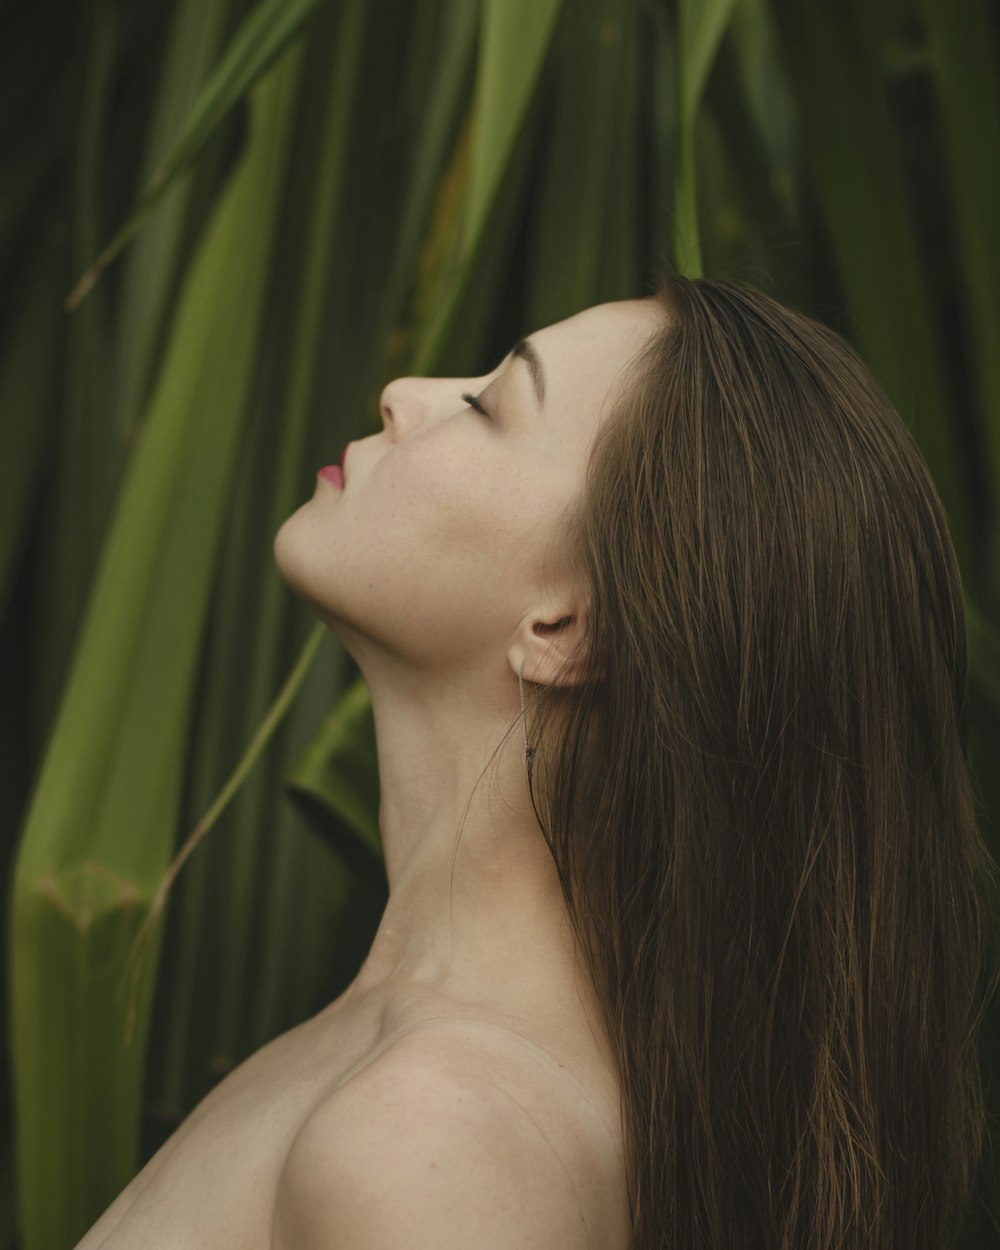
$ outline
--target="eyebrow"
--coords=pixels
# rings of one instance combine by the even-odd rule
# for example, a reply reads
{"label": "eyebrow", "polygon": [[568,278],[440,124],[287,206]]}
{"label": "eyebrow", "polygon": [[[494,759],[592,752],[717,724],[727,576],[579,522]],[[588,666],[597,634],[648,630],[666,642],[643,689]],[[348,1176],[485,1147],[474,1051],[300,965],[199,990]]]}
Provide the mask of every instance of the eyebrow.
{"label": "eyebrow", "polygon": [[539,408],[543,408],[545,390],[544,375],[540,357],[528,338],[522,337],[512,346],[511,353],[514,357],[521,357],[527,363],[538,402]]}

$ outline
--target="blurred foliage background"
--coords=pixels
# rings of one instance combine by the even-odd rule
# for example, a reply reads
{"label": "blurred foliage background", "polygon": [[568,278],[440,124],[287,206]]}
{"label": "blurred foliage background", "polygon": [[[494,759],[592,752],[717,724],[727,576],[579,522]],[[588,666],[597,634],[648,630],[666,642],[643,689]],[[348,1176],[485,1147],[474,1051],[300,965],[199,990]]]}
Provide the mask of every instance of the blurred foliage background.
{"label": "blurred foliage background", "polygon": [[[386,902],[377,828],[378,785],[368,695],[350,660],[282,581],[273,564],[272,537],[347,441],[378,429],[377,395],[396,375],[488,372],[517,337],[597,302],[647,294],[659,268],[744,280],[834,326],[857,346],[921,445],[949,515],[968,597],[971,755],[985,835],[997,856],[1000,803],[1000,212],[1000,9],[988,0],[249,0],[0,0],[0,734],[0,859],[5,907],[0,1086],[0,1250],[70,1248],[210,1087],[260,1045],[325,1006],[354,976]],[[988,1154],[966,1232],[968,1247],[1000,1246],[987,1206],[996,1195],[995,1160]],[[159,909],[166,869],[188,835],[211,829]],[[990,1081],[1000,1076],[997,1019],[982,1041]],[[126,969],[139,968],[130,1016]],[[141,932],[145,962],[125,964]]]}

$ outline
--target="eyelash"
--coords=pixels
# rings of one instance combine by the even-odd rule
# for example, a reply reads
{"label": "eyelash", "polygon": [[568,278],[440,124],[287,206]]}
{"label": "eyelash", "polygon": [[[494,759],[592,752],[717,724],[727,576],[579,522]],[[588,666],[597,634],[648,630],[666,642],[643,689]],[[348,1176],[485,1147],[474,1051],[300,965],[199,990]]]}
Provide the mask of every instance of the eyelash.
{"label": "eyelash", "polygon": [[462,393],[461,398],[467,402],[471,407],[482,415],[490,419],[489,414],[481,406],[478,399],[469,393]]}

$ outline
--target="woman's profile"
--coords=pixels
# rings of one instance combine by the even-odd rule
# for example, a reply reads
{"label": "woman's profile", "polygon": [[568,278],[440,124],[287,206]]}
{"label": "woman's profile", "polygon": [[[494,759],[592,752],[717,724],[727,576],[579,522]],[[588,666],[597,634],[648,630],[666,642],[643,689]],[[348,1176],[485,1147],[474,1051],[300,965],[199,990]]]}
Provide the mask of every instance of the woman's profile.
{"label": "woman's profile", "polygon": [[353,983],[335,1002],[250,1057],[203,1100],[79,1244],[78,1250],[189,1246],[254,1250],[651,1250],[670,1247],[925,1250],[954,1246],[973,1187],[987,1125],[976,1037],[996,978],[990,926],[997,878],[979,829],[967,758],[966,643],[962,586],[944,511],[913,437],[859,356],[836,332],[742,283],[666,276],[652,296],[601,304],[531,333],[483,378],[397,378],[381,393],[382,430],[355,442],[274,537],[279,572],[354,658],[372,693],[389,900],[373,944]]}

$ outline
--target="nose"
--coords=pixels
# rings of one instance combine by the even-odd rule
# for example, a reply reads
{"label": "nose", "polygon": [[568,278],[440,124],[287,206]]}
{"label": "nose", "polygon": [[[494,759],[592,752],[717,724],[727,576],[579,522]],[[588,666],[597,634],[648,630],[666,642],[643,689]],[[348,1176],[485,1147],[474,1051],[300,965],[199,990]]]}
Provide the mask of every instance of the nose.
{"label": "nose", "polygon": [[412,396],[405,398],[408,379],[400,378],[392,381],[385,386],[380,395],[379,408],[384,427],[398,436],[404,426],[408,424],[408,414],[412,407]]}
{"label": "nose", "polygon": [[454,411],[461,402],[458,397],[462,389],[478,389],[484,380],[480,378],[448,378],[402,377],[393,380],[383,388],[379,401],[379,409],[383,424],[397,439],[435,415],[444,416]]}
{"label": "nose", "polygon": [[457,389],[446,379],[415,377],[402,377],[392,381],[385,386],[380,394],[379,407],[384,427],[390,430],[398,439],[436,413],[443,415],[447,406],[445,397]]}

